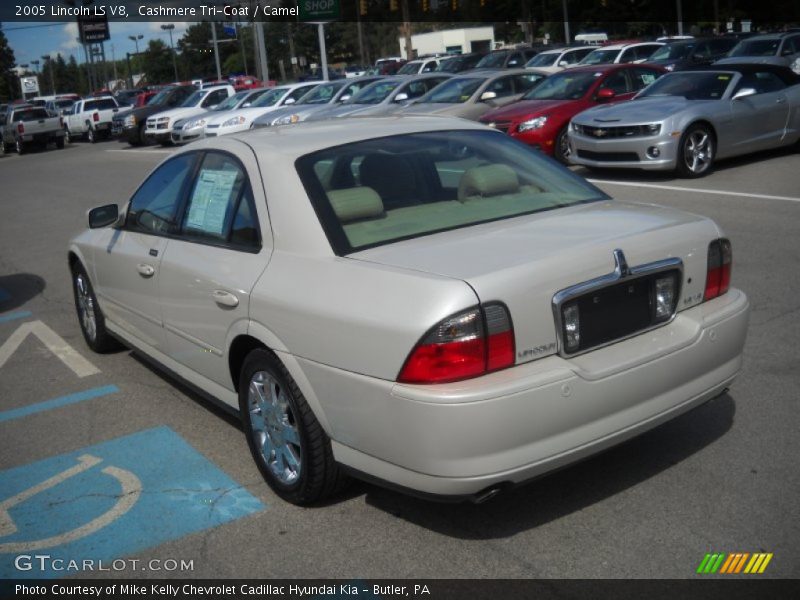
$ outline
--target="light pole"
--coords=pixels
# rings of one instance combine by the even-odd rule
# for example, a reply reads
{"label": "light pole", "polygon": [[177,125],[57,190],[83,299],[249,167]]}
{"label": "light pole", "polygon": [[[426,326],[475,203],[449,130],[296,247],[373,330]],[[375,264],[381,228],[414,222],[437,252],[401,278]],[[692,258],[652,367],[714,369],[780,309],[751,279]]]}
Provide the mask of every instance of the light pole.
{"label": "light pole", "polygon": [[[144,38],[143,34],[134,35],[128,36],[128,40],[129,39],[135,42],[136,52],[138,67],[141,71],[141,61],[139,55],[139,50],[138,41]],[[133,81],[133,74],[131,74],[131,81],[132,85],[135,85]]]}
{"label": "light pole", "polygon": [[173,31],[175,28],[175,24],[161,24],[161,29],[169,32],[170,42],[170,47],[172,55],[172,59],[174,71],[175,80],[177,83],[179,79],[176,61],[176,57],[173,42]]}
{"label": "light pole", "polygon": [[51,91],[52,95],[56,96],[56,90],[54,80],[54,64],[51,60],[51,55],[44,55],[41,57],[43,61],[44,59],[45,64],[49,69],[51,85]]}

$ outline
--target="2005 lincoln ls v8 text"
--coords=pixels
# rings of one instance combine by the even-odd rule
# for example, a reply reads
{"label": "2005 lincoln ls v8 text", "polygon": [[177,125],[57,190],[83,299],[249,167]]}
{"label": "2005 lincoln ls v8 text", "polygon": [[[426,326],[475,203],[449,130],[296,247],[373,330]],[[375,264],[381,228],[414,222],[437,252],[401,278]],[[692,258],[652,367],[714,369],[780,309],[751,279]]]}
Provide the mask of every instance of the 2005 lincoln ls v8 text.
{"label": "2005 lincoln ls v8 text", "polygon": [[607,448],[681,414],[722,393],[740,370],[750,308],[745,294],[731,286],[732,245],[712,220],[646,203],[620,203],[545,156],[503,134],[478,124],[449,118],[413,116],[343,120],[277,127],[196,142],[172,155],[153,171],[122,209],[112,203],[89,211],[89,229],[71,241],[69,258],[79,319],[86,341],[96,351],[109,351],[119,340],[241,414],[252,454],[268,484],[287,501],[306,504],[334,494],[351,474],[429,497],[483,500],[504,489]]}

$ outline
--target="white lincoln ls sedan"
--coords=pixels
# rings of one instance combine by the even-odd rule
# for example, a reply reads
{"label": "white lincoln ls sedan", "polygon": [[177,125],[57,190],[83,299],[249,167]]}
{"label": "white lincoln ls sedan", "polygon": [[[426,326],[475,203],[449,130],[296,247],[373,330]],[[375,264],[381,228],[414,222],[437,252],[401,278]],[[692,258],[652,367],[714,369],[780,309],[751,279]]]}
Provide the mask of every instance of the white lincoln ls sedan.
{"label": "white lincoln ls sedan", "polygon": [[482,125],[447,118],[406,116],[307,123],[199,141],[172,155],[154,170],[123,207],[112,204],[89,211],[89,228],[71,242],[68,255],[80,325],[89,347],[103,353],[123,343],[240,414],[253,457],[271,488],[287,501],[305,505],[336,493],[352,475],[427,497],[484,501],[506,488],[592,454],[656,426],[724,392],[740,370],[750,308],[745,293],[730,286],[732,255],[730,242],[710,219],[645,203],[620,202],[525,145]]}

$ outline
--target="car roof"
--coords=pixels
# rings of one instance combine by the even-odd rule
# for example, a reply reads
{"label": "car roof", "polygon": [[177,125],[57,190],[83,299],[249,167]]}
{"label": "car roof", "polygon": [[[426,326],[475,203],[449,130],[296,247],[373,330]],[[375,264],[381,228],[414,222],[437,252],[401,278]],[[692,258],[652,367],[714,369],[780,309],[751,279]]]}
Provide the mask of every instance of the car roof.
{"label": "car roof", "polygon": [[622,63],[618,64],[614,63],[603,63],[605,64],[591,65],[584,65],[568,69],[559,73],[586,72],[608,72],[626,68],[638,67],[643,65],[632,63]]}
{"label": "car roof", "polygon": [[766,63],[750,63],[716,64],[705,66],[696,66],[690,67],[678,72],[737,72],[743,74],[748,74],[756,72],[770,72],[781,78],[784,82],[790,85],[800,84],[800,75],[796,74],[792,69],[786,66]]}
{"label": "car roof", "polygon": [[368,139],[427,132],[438,130],[485,130],[485,126],[475,122],[449,117],[417,115],[393,115],[384,117],[366,117],[358,119],[338,119],[304,122],[286,126],[278,126],[247,131],[218,138],[209,138],[213,144],[213,140],[236,139],[251,146],[255,152],[271,153],[292,156],[300,156],[324,149]]}

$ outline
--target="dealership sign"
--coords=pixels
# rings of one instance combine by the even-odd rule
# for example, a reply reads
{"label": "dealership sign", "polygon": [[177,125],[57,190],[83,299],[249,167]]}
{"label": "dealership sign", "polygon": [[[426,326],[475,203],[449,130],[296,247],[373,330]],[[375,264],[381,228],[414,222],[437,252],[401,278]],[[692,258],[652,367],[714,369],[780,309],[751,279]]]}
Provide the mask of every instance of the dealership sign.
{"label": "dealership sign", "polygon": [[85,44],[90,43],[103,42],[110,39],[108,20],[107,16],[87,16],[78,18],[78,24],[81,43]]}
{"label": "dealership sign", "polygon": [[28,77],[22,77],[20,78],[23,97],[31,94],[39,94],[40,90],[37,76],[30,76]]}
{"label": "dealership sign", "polygon": [[340,7],[339,0],[299,0],[298,4],[299,10],[299,19],[302,21],[322,21],[335,19],[339,17],[340,13]]}

